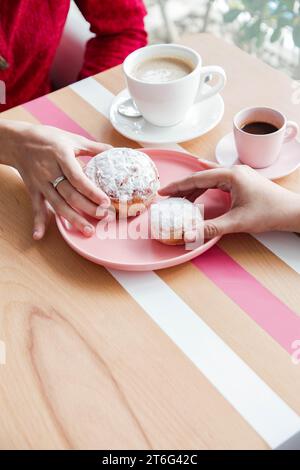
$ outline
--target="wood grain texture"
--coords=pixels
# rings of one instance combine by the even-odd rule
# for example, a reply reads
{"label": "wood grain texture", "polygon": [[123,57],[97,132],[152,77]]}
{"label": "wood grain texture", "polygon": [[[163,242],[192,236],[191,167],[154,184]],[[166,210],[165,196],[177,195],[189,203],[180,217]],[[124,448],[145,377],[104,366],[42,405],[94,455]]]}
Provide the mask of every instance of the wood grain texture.
{"label": "wood grain texture", "polygon": [[299,395],[300,381],[300,369],[293,364],[288,354],[237,305],[220,290],[202,273],[189,262],[180,266],[164,270],[159,272],[160,277],[172,287],[183,299],[238,355],[280,396],[295,410],[300,414],[300,399]]}
{"label": "wood grain texture", "polygon": [[[297,391],[300,386],[300,370],[293,365],[288,354],[244,313],[241,309],[214,285],[194,268],[186,264],[184,268],[180,266],[172,269],[159,272],[160,277],[168,283],[218,334],[271,386],[279,395],[284,396],[292,408],[300,411],[300,400]],[[224,237],[219,244],[226,252],[274,294],[296,312],[300,313],[300,299],[298,289],[291,290],[291,285],[297,285],[300,276],[249,235],[242,234]],[[70,109],[70,105],[73,101],[73,95],[68,95],[68,101],[65,93],[64,100],[57,99],[56,103],[63,111]],[[82,124],[84,129],[96,138],[92,122],[85,120]],[[88,105],[83,99],[77,97],[79,109],[85,110]],[[272,367],[273,363],[276,356],[276,368]],[[197,295],[195,295],[195,286],[197,286]],[[214,307],[212,307],[212,297],[214,301]],[[291,386],[294,382],[299,386]]]}
{"label": "wood grain texture", "polygon": [[0,328],[1,336],[7,345],[7,365],[0,368],[0,405],[1,409],[0,448],[70,448],[74,449],[103,448],[266,448],[265,444],[208,382],[172,342],[145,314],[104,268],[96,266],[81,258],[66,246],[53,224],[45,240],[38,244],[32,242],[30,234],[30,205],[22,183],[10,169],[0,168],[0,178],[3,183],[0,190],[1,210]]}
{"label": "wood grain texture", "polygon": [[[44,240],[35,244],[31,238],[31,210],[28,196],[21,181],[11,169],[0,167],[0,338],[7,343],[7,365],[0,367],[0,449],[11,449],[163,448],[220,449],[250,448],[265,449],[267,445],[122,288],[106,270],[81,258],[70,249],[60,237],[53,221]],[[299,391],[300,381],[299,368],[293,366],[288,355],[237,306],[210,281],[190,264],[159,272],[159,276],[183,298],[205,322],[293,408],[300,413]],[[183,41],[202,52],[205,64],[216,63],[225,66],[229,79],[224,95],[227,110],[223,122],[207,135],[183,145],[188,150],[211,159],[217,140],[230,129],[232,116],[241,107],[260,102],[278,107],[300,122],[299,110],[290,103],[291,86],[288,78],[221,41],[207,35],[197,35]],[[249,236],[241,236],[237,245],[233,236],[223,239],[221,246],[248,271],[299,314],[298,276]],[[49,95],[50,99],[95,138],[116,145],[139,146],[117,134],[106,119],[69,89],[65,88]],[[121,69],[116,68],[95,77],[115,94],[124,87]],[[35,118],[21,107],[4,112],[0,117],[36,122]],[[299,184],[300,172],[280,182],[294,190]],[[241,83],[247,88],[247,93],[242,92]]]}

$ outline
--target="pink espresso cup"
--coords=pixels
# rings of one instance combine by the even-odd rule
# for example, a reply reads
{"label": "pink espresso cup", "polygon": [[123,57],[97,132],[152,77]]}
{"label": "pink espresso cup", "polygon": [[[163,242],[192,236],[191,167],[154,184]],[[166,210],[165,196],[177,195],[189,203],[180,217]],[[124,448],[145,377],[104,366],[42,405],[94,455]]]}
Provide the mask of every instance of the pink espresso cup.
{"label": "pink espresso cup", "polygon": [[[273,164],[277,159],[280,153],[281,148],[283,144],[296,138],[298,133],[299,127],[295,122],[287,121],[286,117],[278,111],[271,108],[263,107],[257,107],[253,108],[248,108],[241,111],[235,116],[233,122],[235,142],[239,158],[241,162],[255,168],[264,168]],[[262,122],[270,124],[279,129],[275,132],[266,134],[252,134],[244,131],[242,128],[248,123]]]}

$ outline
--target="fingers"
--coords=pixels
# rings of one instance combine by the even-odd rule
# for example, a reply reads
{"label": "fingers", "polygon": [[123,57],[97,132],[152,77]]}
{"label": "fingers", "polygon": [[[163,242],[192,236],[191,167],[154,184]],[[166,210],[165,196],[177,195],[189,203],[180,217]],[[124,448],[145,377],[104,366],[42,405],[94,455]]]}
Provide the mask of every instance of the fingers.
{"label": "fingers", "polygon": [[33,225],[33,239],[38,240],[42,239],[45,233],[48,224],[50,219],[50,212],[43,197],[41,193],[36,193],[31,196],[33,209],[34,218]]}
{"label": "fingers", "polygon": [[204,238],[209,239],[225,235],[225,234],[243,232],[243,216],[242,212],[240,208],[236,208],[223,215],[217,218],[205,221],[204,226]]}
{"label": "fingers", "polygon": [[49,184],[48,188],[45,190],[44,194],[47,199],[57,214],[63,217],[68,221],[84,235],[88,237],[92,236],[94,234],[95,230],[92,224],[89,223],[83,216],[78,213],[68,205],[58,192]]}
{"label": "fingers", "polygon": [[93,156],[98,154],[106,150],[108,150],[113,147],[112,146],[108,144],[97,142],[87,139],[83,138],[82,140],[82,144],[79,149],[78,147],[75,151],[76,156],[84,155]]}
{"label": "fingers", "polygon": [[197,189],[203,189],[205,190],[210,188],[227,187],[229,188],[231,185],[232,174],[230,170],[225,168],[217,168],[209,170],[204,170],[193,174],[181,180],[173,182],[163,188],[159,189],[159,194],[164,195],[176,195],[180,194],[182,195]]}
{"label": "fingers", "polygon": [[64,180],[56,188],[58,192],[64,199],[73,209],[81,211],[93,217],[97,217],[97,210],[99,206],[88,199],[80,193],[66,180]]}
{"label": "fingers", "polygon": [[185,198],[191,202],[193,202],[205,192],[205,190],[201,190],[197,189],[198,190],[194,190],[184,195]]}
{"label": "fingers", "polygon": [[104,207],[108,207],[110,205],[110,201],[107,195],[101,190],[94,185],[84,173],[79,163],[76,159],[73,154],[65,154],[59,162],[63,173],[67,178],[73,187],[77,189],[81,194],[98,205],[100,205]]}

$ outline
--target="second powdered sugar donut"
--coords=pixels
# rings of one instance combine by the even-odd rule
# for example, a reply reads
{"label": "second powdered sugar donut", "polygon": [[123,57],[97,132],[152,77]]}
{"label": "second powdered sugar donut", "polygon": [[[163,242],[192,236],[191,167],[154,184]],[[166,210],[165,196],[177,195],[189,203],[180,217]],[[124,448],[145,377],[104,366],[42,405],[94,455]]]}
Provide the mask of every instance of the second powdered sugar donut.
{"label": "second powdered sugar donut", "polygon": [[110,199],[117,212],[122,212],[122,215],[133,216],[137,215],[145,210],[150,204],[156,196],[159,186],[159,178],[157,169],[154,163],[146,153],[130,148],[112,148],[96,156],[90,160],[84,170],[86,174],[94,183],[98,187],[104,191]]}

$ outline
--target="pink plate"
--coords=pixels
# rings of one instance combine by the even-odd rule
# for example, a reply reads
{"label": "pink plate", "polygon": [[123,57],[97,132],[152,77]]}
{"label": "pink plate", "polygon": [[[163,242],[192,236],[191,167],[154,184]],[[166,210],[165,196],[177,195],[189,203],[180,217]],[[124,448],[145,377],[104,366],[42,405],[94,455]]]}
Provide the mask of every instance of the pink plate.
{"label": "pink plate", "polygon": [[[167,246],[150,238],[122,239],[122,221],[117,221],[115,227],[120,237],[100,239],[96,234],[90,238],[84,237],[61,217],[56,216],[58,228],[66,242],[79,254],[93,262],[111,268],[132,271],[141,271],[161,269],[180,264],[190,260],[203,253],[217,243],[219,236],[192,250],[186,250],[184,246]],[[163,149],[140,149],[151,157],[157,166],[162,186],[172,181],[204,169],[198,159],[191,155],[181,152]],[[230,206],[230,199],[229,195],[219,190],[209,190],[196,201],[204,204],[205,219],[214,218],[226,212]],[[149,213],[147,211],[137,217],[130,219],[127,227],[132,228],[134,233],[138,233],[138,226],[142,227],[148,224]],[[94,219],[90,219],[91,223],[96,227],[99,221]]]}

